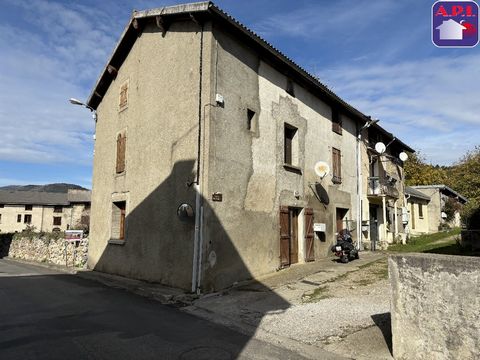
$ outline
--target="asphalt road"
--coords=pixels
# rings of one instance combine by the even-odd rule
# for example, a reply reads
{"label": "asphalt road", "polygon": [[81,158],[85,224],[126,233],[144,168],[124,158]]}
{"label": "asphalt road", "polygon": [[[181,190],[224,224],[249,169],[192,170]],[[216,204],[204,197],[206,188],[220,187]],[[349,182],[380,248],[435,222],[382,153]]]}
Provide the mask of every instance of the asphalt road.
{"label": "asphalt road", "polygon": [[19,359],[25,360],[34,359],[116,359],[196,359],[302,359],[298,354],[249,337],[169,307],[125,291],[106,287],[95,282],[43,268],[19,263],[10,260],[0,259],[0,360]]}

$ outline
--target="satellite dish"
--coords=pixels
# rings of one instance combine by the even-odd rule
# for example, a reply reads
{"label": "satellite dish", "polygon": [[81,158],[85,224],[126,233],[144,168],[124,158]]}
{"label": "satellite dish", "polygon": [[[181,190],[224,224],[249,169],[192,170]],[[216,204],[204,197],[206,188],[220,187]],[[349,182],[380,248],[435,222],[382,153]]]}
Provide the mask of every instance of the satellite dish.
{"label": "satellite dish", "polygon": [[328,175],[330,171],[330,167],[329,166],[326,162],[322,161],[319,161],[315,164],[314,169],[315,173],[322,179],[327,175]]}
{"label": "satellite dish", "polygon": [[386,148],[385,144],[381,142],[377,142],[375,145],[375,149],[377,153],[382,154],[385,152]]}
{"label": "satellite dish", "polygon": [[407,153],[403,152],[402,151],[399,155],[400,160],[404,162],[408,159],[408,157]]}

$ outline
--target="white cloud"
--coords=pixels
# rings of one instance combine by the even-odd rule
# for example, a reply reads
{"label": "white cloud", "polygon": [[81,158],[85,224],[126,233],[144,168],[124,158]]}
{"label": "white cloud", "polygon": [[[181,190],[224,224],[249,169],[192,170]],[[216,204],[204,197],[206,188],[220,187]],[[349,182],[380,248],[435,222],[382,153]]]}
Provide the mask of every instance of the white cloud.
{"label": "white cloud", "polygon": [[381,124],[403,140],[424,153],[432,163],[449,164],[456,160],[469,149],[480,142],[480,118],[478,114],[478,95],[480,91],[480,70],[478,66],[480,54],[468,54],[457,58],[443,57],[384,64],[359,65],[355,64],[344,65],[323,72],[320,77],[329,87],[343,98],[365,113],[381,119]]}

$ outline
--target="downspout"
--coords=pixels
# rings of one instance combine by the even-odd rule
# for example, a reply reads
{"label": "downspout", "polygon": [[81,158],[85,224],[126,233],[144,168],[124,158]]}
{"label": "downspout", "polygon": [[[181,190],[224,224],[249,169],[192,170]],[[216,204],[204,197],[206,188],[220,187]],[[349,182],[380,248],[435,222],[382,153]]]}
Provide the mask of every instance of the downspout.
{"label": "downspout", "polygon": [[201,147],[202,125],[202,92],[203,70],[203,44],[204,26],[202,22],[201,26],[200,39],[199,70],[199,83],[198,106],[198,124],[197,155],[197,164],[196,179],[194,182],[194,189],[196,193],[195,208],[195,219],[194,242],[194,249],[192,269],[192,288],[191,286],[192,293],[200,293],[201,275],[202,252],[203,242],[203,213],[202,198],[200,188],[200,175]]}
{"label": "downspout", "polygon": [[362,222],[362,208],[361,203],[362,181],[361,161],[360,144],[361,140],[362,136],[361,137],[362,130],[358,128],[358,124],[357,126],[356,153],[357,183],[357,227],[356,231],[357,235],[357,249],[362,251],[362,238],[361,240],[362,234],[361,230]]}

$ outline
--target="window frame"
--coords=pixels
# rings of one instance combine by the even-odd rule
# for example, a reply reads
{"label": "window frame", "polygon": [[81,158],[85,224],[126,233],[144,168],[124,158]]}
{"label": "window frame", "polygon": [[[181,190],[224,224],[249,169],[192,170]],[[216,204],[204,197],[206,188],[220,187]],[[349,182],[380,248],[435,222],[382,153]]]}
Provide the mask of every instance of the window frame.
{"label": "window frame", "polygon": [[341,184],[342,182],[341,159],[341,150],[336,148],[332,147],[332,182],[336,184]]}
{"label": "window frame", "polygon": [[61,205],[54,205],[53,210],[54,213],[62,213],[63,211],[63,206]]}
{"label": "window frame", "polygon": [[332,131],[339,135],[342,135],[343,129],[343,125],[340,112],[335,108],[332,108]]}
{"label": "window frame", "polygon": [[[53,216],[53,226],[61,226],[62,224],[62,217],[60,216]],[[57,218],[59,220],[57,224],[56,222]]]}
{"label": "window frame", "polygon": [[32,211],[33,209],[33,205],[29,204],[26,204],[24,210],[27,211]]}
{"label": "window frame", "polygon": [[24,215],[24,219],[23,223],[28,225],[32,223],[32,215],[30,214],[26,214]]}
{"label": "window frame", "polygon": [[284,154],[283,159],[284,165],[293,166],[297,166],[297,164],[294,164],[294,154],[293,149],[295,138],[298,134],[298,128],[284,122]]}
{"label": "window frame", "polygon": [[17,214],[17,223],[22,223],[22,214]]}

